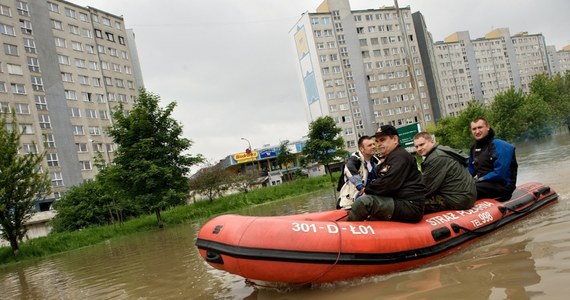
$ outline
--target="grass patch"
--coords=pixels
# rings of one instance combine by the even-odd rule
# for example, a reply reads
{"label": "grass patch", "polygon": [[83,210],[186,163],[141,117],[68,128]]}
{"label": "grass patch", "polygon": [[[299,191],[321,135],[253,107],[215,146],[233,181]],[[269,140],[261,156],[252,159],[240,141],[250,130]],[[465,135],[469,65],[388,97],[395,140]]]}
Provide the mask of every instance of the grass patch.
{"label": "grass patch", "polygon": [[[197,202],[189,205],[175,207],[163,212],[162,216],[166,225],[184,224],[237,210],[255,205],[323,190],[337,185],[331,183],[329,174],[325,176],[299,179],[276,186],[263,188],[248,192],[230,195],[216,199],[211,202],[207,200]],[[151,214],[129,220],[121,224],[117,224],[87,228],[80,231],[61,233],[53,233],[45,237],[41,237],[29,240],[20,244],[20,252],[17,259],[15,259],[9,246],[0,248],[0,266],[13,264],[22,261],[44,257],[96,244],[115,237],[123,236],[138,232],[158,230],[155,214]],[[333,178],[338,179],[339,173]]]}

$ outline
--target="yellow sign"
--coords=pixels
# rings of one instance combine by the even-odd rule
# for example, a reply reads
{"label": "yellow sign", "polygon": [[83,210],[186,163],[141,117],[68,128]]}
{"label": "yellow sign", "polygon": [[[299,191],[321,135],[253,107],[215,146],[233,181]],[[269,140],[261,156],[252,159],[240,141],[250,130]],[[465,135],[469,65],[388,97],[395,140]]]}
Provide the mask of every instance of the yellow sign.
{"label": "yellow sign", "polygon": [[241,162],[247,162],[256,160],[258,153],[257,151],[251,151],[249,154],[245,152],[238,153],[234,154],[234,158],[238,163]]}

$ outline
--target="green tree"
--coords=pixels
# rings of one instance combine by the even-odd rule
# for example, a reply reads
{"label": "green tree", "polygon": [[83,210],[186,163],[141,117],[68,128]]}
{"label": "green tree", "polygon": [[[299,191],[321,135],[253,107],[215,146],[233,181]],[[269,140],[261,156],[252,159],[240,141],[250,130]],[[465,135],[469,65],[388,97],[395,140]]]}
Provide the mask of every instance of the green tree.
{"label": "green tree", "polygon": [[524,120],[523,129],[517,136],[518,140],[534,139],[550,135],[553,131],[554,119],[551,107],[539,96],[531,93],[525,96],[525,99],[522,107],[515,113],[515,117],[521,120]]}
{"label": "green tree", "polygon": [[340,160],[347,156],[348,152],[344,148],[344,140],[340,135],[341,129],[337,127],[333,119],[329,116],[325,116],[317,119],[310,123],[309,128],[308,139],[302,151],[302,153],[308,162],[317,163],[321,164],[325,166],[326,172],[330,174],[331,182],[334,182],[333,177],[330,171],[330,164]]}
{"label": "green tree", "polygon": [[19,127],[17,122],[15,113],[12,114],[11,122],[7,122],[7,114],[1,114],[0,119],[0,225],[1,235],[5,240],[9,241],[14,256],[17,256],[19,252],[19,244],[25,236],[27,231],[25,224],[32,216],[36,201],[45,198],[50,192],[50,181],[47,172],[41,170],[41,166],[45,153],[30,153],[19,155],[18,151],[20,148],[20,139],[23,133],[16,131]]}
{"label": "green tree", "polygon": [[171,115],[176,105],[175,101],[163,108],[159,106],[159,97],[142,89],[132,110],[126,115],[121,107],[113,113],[115,122],[109,129],[109,133],[119,145],[109,173],[110,179],[118,190],[122,190],[127,196],[137,202],[146,211],[155,213],[159,227],[163,227],[161,211],[171,206],[185,203],[189,190],[188,181],[185,176],[191,166],[202,161],[201,155],[193,156],[183,153],[191,147],[192,143],[189,139],[181,137],[182,127]]}
{"label": "green tree", "polygon": [[211,203],[216,198],[221,196],[235,184],[233,176],[220,165],[211,165],[209,166],[201,169],[189,179],[190,189],[196,193],[207,197]]}
{"label": "green tree", "polygon": [[490,117],[489,119],[490,125],[494,130],[497,136],[508,141],[513,141],[517,139],[520,134],[526,130],[526,120],[520,118],[521,110],[525,104],[525,95],[520,91],[516,91],[513,87],[508,90],[497,94],[490,106],[489,113]]}
{"label": "green tree", "polygon": [[479,101],[473,100],[468,103],[468,107],[456,117],[446,117],[440,120],[437,124],[435,134],[439,143],[458,149],[468,149],[473,142],[470,126],[472,120],[478,118],[488,118],[488,109]]}
{"label": "green tree", "polygon": [[544,74],[536,76],[530,84],[530,93],[539,96],[546,103],[550,106],[552,115],[553,115],[552,122],[555,127],[566,126],[570,129],[570,71],[568,71],[563,75],[558,74],[550,78]]}
{"label": "green tree", "polygon": [[285,173],[289,180],[291,179],[288,173],[288,170],[289,164],[293,163],[295,156],[289,150],[286,142],[282,142],[280,146],[278,156],[277,154],[276,160],[277,164],[283,169],[285,166]]}

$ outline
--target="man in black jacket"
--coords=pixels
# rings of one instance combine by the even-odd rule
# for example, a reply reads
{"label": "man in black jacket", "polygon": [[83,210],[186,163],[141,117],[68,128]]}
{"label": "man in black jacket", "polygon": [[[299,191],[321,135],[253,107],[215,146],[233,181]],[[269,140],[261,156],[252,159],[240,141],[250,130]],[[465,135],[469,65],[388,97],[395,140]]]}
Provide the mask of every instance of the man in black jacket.
{"label": "man in black jacket", "polygon": [[348,217],[348,221],[377,220],[388,220],[411,223],[417,223],[423,218],[425,195],[426,190],[419,172],[415,158],[399,145],[399,136],[395,127],[391,125],[382,125],[376,133],[376,140],[378,150],[382,156],[380,164],[374,169],[378,178],[369,183],[365,188],[365,194],[357,199],[354,203]]}

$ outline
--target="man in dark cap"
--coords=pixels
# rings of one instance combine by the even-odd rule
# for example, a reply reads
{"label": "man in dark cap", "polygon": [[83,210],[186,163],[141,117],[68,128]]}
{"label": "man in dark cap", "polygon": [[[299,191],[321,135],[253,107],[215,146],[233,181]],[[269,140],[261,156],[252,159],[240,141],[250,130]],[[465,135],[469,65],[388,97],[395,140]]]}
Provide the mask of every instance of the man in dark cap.
{"label": "man in dark cap", "polygon": [[399,145],[399,136],[395,127],[391,125],[382,125],[376,133],[377,148],[381,155],[381,162],[375,169],[377,177],[365,187],[365,193],[355,201],[349,214],[348,221],[376,220],[387,220],[411,223],[418,223],[423,217],[426,188],[422,181],[421,174],[417,166],[416,159]]}

